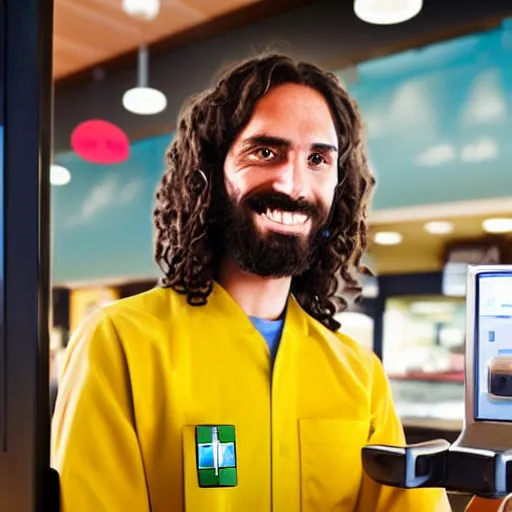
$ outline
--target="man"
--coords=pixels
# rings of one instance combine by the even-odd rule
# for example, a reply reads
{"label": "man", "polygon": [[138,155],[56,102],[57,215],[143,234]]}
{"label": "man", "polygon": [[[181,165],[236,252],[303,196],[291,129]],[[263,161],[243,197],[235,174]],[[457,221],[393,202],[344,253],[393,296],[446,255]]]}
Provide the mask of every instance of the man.
{"label": "man", "polygon": [[404,445],[402,428],[394,409],[388,384],[378,358],[338,332],[339,326],[332,316],[347,303],[337,295],[342,284],[351,289],[358,285],[350,271],[357,268],[367,242],[367,214],[374,180],[367,163],[359,111],[335,77],[307,63],[296,63],[285,56],[270,55],[248,60],[225,74],[214,88],[192,98],[178,121],[175,139],[167,154],[167,170],[158,189],[154,220],[156,230],[155,257],[164,274],[161,287],[106,307],[78,330],[70,344],[53,425],[52,459],[62,479],[63,512],[108,511],[166,512],[182,510],[198,512],[449,511],[449,506],[443,490],[401,490],[382,487],[366,477],[361,465],[361,450],[367,443]]}

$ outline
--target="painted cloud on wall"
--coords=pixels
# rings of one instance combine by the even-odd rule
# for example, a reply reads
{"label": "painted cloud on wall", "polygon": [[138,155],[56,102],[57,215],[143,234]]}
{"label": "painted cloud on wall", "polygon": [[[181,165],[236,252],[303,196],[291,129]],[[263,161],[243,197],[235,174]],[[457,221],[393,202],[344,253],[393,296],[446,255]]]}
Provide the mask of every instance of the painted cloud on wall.
{"label": "painted cloud on wall", "polygon": [[77,226],[84,225],[97,220],[98,215],[102,214],[114,207],[129,204],[134,201],[141,192],[144,186],[142,179],[138,178],[133,178],[124,184],[119,175],[108,175],[103,180],[91,187],[79,207],[78,212],[72,215],[67,219],[66,228],[73,228]]}
{"label": "painted cloud on wall", "polygon": [[466,125],[475,125],[491,123],[504,123],[507,119],[507,101],[505,95],[505,90],[501,70],[498,68],[483,70],[475,79],[469,92],[466,103],[462,111],[461,118],[461,122]]}

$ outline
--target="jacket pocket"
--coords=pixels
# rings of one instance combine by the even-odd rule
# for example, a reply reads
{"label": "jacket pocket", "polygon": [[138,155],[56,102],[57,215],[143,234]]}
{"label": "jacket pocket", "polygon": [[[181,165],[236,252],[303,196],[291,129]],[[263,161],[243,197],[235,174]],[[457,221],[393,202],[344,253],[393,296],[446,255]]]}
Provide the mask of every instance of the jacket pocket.
{"label": "jacket pocket", "polygon": [[230,510],[229,505],[229,497],[228,493],[234,489],[228,488],[216,487],[210,488],[202,488],[199,486],[196,451],[195,426],[185,426],[183,432],[183,455],[184,487],[184,512],[227,512]]}
{"label": "jacket pocket", "polygon": [[362,475],[361,449],[367,444],[369,429],[369,422],[365,421],[334,419],[300,419],[299,423],[300,441],[301,487],[301,512],[352,512],[356,504]]}

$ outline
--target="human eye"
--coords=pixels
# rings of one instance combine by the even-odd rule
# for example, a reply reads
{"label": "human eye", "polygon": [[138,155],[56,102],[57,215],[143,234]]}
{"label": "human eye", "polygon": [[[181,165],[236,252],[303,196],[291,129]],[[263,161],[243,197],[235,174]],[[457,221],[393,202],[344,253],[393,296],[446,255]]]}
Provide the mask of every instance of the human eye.
{"label": "human eye", "polygon": [[251,154],[252,157],[254,157],[259,160],[268,161],[273,159],[277,156],[275,152],[271,149],[267,147],[259,147],[254,150]]}
{"label": "human eye", "polygon": [[324,165],[328,163],[326,159],[322,154],[318,153],[314,153],[309,156],[308,161],[309,165],[312,167],[318,167],[322,165]]}

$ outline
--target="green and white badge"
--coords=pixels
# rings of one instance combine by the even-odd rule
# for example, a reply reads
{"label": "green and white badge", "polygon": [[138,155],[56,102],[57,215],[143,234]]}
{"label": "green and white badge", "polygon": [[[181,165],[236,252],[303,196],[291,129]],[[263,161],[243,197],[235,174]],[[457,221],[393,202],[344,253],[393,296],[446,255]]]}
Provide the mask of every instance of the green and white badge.
{"label": "green and white badge", "polygon": [[196,438],[196,455],[199,487],[207,488],[218,487],[235,487],[237,484],[237,468],[235,427],[232,425],[198,425],[195,430]]}

